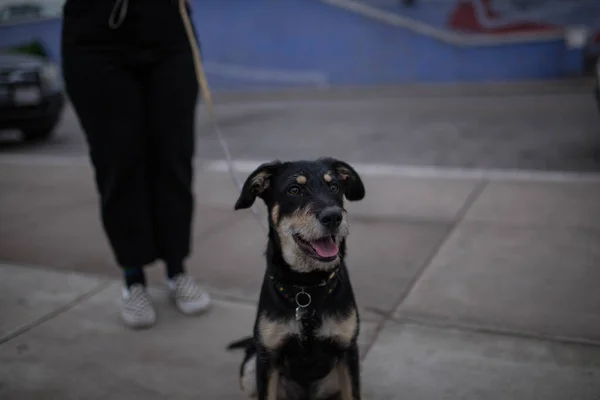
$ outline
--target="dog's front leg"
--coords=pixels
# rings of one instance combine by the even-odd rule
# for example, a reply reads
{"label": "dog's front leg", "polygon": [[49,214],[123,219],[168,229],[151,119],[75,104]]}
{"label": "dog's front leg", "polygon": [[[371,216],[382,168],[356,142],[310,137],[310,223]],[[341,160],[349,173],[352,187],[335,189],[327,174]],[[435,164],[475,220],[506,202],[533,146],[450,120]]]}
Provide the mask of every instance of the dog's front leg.
{"label": "dog's front leg", "polygon": [[338,375],[341,398],[341,400],[361,400],[360,385],[360,363],[358,351],[358,347],[354,344],[346,353],[342,360],[338,364]]}
{"label": "dog's front leg", "polygon": [[279,383],[279,372],[277,368],[273,368],[271,371],[268,382],[267,396],[267,400],[277,400],[278,391]]}
{"label": "dog's front leg", "polygon": [[260,349],[257,355],[256,376],[258,400],[277,400],[279,372],[275,366],[272,357],[266,349]]}

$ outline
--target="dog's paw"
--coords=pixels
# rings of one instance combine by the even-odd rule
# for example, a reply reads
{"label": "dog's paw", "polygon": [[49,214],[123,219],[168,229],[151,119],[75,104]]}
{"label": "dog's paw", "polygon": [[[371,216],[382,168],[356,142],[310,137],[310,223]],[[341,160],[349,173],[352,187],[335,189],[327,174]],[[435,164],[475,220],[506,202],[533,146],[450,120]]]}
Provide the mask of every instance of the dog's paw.
{"label": "dog's paw", "polygon": [[245,362],[243,369],[243,372],[240,378],[240,385],[242,392],[250,398],[257,398],[256,369],[256,356],[253,356]]}

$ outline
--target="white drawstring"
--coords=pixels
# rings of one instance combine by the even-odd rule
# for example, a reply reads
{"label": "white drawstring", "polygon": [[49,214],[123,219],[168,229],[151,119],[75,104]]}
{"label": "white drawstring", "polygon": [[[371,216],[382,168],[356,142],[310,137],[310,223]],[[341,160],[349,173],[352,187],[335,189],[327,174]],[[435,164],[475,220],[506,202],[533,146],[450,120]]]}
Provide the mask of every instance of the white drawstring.
{"label": "white drawstring", "polygon": [[125,19],[128,11],[129,0],[116,0],[115,5],[114,5],[109,18],[108,24],[111,29],[117,29],[121,26]]}

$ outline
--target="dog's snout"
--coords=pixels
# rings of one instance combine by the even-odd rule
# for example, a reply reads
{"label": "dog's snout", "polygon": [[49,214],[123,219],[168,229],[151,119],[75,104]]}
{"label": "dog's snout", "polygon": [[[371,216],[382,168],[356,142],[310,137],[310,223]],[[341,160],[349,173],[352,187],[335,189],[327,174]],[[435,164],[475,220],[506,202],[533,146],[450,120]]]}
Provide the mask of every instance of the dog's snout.
{"label": "dog's snout", "polygon": [[339,227],[342,222],[343,218],[342,210],[337,207],[329,207],[320,212],[319,216],[319,220],[321,224],[328,228],[333,230]]}

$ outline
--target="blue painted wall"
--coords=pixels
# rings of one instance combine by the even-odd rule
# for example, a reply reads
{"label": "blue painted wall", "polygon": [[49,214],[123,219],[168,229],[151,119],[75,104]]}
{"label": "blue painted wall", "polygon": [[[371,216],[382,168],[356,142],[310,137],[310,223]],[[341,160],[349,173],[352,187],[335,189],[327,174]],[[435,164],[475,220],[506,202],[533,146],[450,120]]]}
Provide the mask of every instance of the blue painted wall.
{"label": "blue painted wall", "polygon": [[[323,73],[332,85],[391,84],[421,82],[491,81],[508,80],[562,78],[568,73],[566,50],[562,40],[530,44],[475,47],[457,47],[392,26],[313,0],[193,0],[193,16],[202,44],[205,61],[211,66],[209,77],[213,89],[250,89],[258,87],[309,86],[311,82],[284,82],[266,81],[252,77],[254,71],[265,69]],[[61,21],[58,19],[0,27],[0,46],[12,45],[36,38],[43,42],[54,60],[60,61],[60,33]],[[218,64],[242,66],[250,72],[238,76],[219,73]]]}
{"label": "blue painted wall", "polygon": [[233,11],[228,1],[204,0],[196,4],[194,16],[203,45],[207,61],[283,69],[321,71],[326,74],[333,85],[402,83],[411,82],[441,82],[557,78],[564,76],[565,69],[563,61],[565,50],[562,40],[534,44],[460,48],[399,28],[368,19],[362,16],[312,0],[240,1]]}

